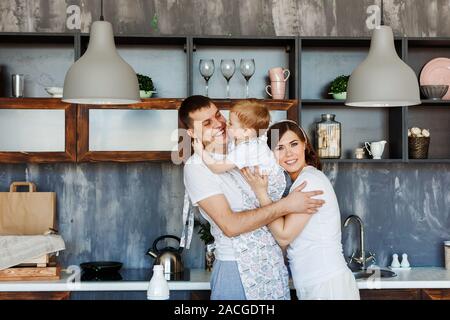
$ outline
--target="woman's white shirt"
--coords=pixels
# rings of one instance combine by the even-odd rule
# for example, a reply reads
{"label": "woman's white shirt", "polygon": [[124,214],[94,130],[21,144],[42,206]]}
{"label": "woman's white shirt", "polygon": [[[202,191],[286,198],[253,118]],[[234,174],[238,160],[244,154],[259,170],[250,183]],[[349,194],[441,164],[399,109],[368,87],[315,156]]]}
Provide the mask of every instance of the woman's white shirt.
{"label": "woman's white shirt", "polygon": [[329,180],[322,172],[311,166],[307,166],[301,172],[291,187],[290,193],[303,182],[307,180],[307,185],[303,191],[323,190],[323,194],[314,198],[325,200],[325,204],[312,216],[303,230],[288,247],[287,254],[295,288],[300,288],[313,285],[327,280],[347,269],[347,265],[343,253],[341,238],[341,218],[337,199],[333,188]]}

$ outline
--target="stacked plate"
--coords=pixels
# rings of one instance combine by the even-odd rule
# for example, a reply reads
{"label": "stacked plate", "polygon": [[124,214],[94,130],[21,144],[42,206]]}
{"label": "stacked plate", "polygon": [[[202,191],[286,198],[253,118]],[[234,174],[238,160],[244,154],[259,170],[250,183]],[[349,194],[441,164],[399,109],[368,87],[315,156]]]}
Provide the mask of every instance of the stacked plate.
{"label": "stacked plate", "polygon": [[444,100],[450,100],[450,91],[447,89],[450,84],[450,59],[448,58],[441,57],[433,59],[426,64],[423,68],[420,75],[420,82],[422,93],[428,98],[433,99],[437,99],[441,98]]}

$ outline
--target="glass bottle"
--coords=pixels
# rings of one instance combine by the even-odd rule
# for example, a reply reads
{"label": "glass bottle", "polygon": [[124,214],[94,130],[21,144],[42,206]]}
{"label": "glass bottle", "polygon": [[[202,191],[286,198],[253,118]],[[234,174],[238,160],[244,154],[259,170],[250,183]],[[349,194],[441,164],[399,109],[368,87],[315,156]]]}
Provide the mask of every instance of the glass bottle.
{"label": "glass bottle", "polygon": [[154,265],[153,270],[153,275],[150,281],[149,286],[147,292],[147,300],[169,300],[170,293],[167,280],[164,276],[164,267],[161,265]]}
{"label": "glass bottle", "polygon": [[316,149],[319,157],[322,158],[336,159],[341,157],[341,124],[335,120],[335,114],[321,114],[321,121],[316,123]]}

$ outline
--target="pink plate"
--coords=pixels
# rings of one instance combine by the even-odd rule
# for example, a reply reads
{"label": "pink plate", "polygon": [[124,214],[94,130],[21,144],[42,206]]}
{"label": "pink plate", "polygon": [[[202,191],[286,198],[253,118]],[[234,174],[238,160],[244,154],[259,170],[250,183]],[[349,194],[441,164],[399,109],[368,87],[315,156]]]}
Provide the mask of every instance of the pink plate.
{"label": "pink plate", "polygon": [[[420,75],[420,85],[450,85],[450,59],[446,58],[435,58],[428,62],[423,68]],[[450,89],[442,99],[445,100],[450,100]]]}

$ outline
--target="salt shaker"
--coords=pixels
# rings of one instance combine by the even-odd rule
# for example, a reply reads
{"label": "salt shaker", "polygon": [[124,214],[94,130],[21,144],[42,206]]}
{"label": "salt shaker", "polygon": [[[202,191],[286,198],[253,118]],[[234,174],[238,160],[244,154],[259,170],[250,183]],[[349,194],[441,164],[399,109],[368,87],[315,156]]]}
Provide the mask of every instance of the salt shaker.
{"label": "salt shaker", "polygon": [[400,263],[398,259],[398,254],[393,254],[392,257],[392,262],[390,267],[393,268],[400,268]]}
{"label": "salt shaker", "polygon": [[410,264],[408,260],[408,255],[405,253],[402,254],[401,268],[410,268]]}
{"label": "salt shaker", "polygon": [[153,270],[153,275],[150,281],[149,286],[147,292],[147,300],[168,300],[170,296],[170,292],[169,290],[168,283],[163,273],[165,268],[161,265],[154,265]]}

